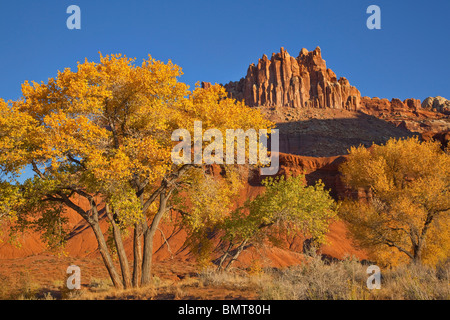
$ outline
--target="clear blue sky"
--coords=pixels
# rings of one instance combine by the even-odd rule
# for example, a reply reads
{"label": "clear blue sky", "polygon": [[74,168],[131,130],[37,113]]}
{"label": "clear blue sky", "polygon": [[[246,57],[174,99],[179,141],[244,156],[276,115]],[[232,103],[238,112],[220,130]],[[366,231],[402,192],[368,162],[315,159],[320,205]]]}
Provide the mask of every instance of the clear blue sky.
{"label": "clear blue sky", "polygon": [[[328,65],[338,76],[345,76],[366,96],[388,98],[419,98],[440,95],[450,99],[450,0],[407,1],[377,0],[263,1],[234,0],[222,1],[210,0],[206,1],[84,0],[17,0],[0,2],[0,96],[6,100],[20,97],[20,85],[26,80],[45,81],[66,67],[73,67],[86,57],[90,60],[98,60],[98,53],[123,53],[140,61],[150,54],[158,60],[166,61],[170,59],[183,68],[184,74],[181,80],[192,86],[198,81],[224,83],[244,77],[249,64],[255,62],[264,54],[270,55],[283,46],[295,57],[303,47],[312,50],[319,45]],[[70,30],[66,29],[67,7],[73,4],[79,5],[82,11],[82,30]],[[382,30],[368,30],[366,8],[372,4],[380,5],[382,16]]]}

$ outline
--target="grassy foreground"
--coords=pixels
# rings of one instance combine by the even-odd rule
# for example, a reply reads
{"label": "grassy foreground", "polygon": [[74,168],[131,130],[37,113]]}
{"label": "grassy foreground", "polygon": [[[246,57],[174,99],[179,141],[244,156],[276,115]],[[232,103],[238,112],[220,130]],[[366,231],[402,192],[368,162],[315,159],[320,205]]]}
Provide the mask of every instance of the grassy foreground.
{"label": "grassy foreground", "polygon": [[219,300],[234,299],[291,300],[448,300],[450,296],[450,261],[434,269],[423,265],[410,265],[391,270],[382,270],[381,289],[368,290],[366,283],[368,276],[366,272],[368,266],[352,259],[329,262],[322,260],[318,254],[307,258],[308,263],[283,269],[257,268],[252,268],[248,270],[236,269],[226,272],[217,272],[212,269],[207,269],[197,274],[193,274],[177,281],[162,279],[155,276],[151,285],[144,288],[125,290],[116,290],[109,279],[92,279],[89,285],[85,286],[80,290],[70,291],[65,288],[63,280],[55,284],[55,290],[45,292],[24,277],[22,286],[13,292],[0,292],[0,299],[51,299],[100,300],[108,299],[127,300],[145,300],[162,299],[167,300],[214,299]]}

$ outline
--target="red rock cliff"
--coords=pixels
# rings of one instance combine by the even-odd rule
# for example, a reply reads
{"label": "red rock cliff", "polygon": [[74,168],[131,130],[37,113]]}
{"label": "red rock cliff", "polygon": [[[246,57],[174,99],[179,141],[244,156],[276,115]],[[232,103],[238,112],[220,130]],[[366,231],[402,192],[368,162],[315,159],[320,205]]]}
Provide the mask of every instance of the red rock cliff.
{"label": "red rock cliff", "polygon": [[298,108],[305,107],[355,110],[359,107],[361,94],[355,87],[351,86],[346,78],[337,79],[336,75],[332,70],[327,69],[325,60],[321,57],[321,51],[318,46],[314,51],[302,50],[297,58],[290,56],[288,52],[281,47],[280,53],[272,55],[270,60],[265,54],[259,61],[257,65],[250,65],[246,77],[237,82],[231,82],[224,86],[232,97],[238,100],[244,100],[247,105],[252,106],[291,107]]}
{"label": "red rock cliff", "polygon": [[[246,77],[236,82],[230,82],[224,86],[232,98],[243,101],[250,107],[263,107],[263,112],[268,113],[272,120],[278,122],[289,122],[304,120],[300,113],[308,111],[310,115],[315,114],[310,109],[330,109],[334,112],[361,112],[383,120],[410,131],[420,133],[430,132],[434,134],[450,131],[450,102],[443,97],[428,98],[421,104],[421,100],[413,99],[407,99],[403,101],[397,98],[385,99],[362,97],[358,89],[350,85],[349,81],[343,77],[338,79],[335,73],[326,67],[326,63],[321,54],[319,47],[309,53],[307,49],[302,49],[297,58],[290,56],[288,52],[282,48],[279,53],[274,53],[270,59],[265,55],[258,61],[257,65],[251,64],[248,69]],[[202,85],[209,86],[208,82]],[[290,149],[284,151],[290,153]]]}

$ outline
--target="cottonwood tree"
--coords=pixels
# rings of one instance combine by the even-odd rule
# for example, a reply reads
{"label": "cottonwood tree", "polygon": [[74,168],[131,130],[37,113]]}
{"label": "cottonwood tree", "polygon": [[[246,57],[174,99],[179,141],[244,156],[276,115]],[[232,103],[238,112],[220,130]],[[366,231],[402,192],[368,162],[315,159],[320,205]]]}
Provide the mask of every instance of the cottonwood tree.
{"label": "cottonwood tree", "polygon": [[267,178],[262,182],[265,187],[264,192],[252,200],[248,199],[244,205],[233,211],[216,226],[218,232],[222,233],[222,243],[223,253],[218,260],[217,267],[218,271],[229,269],[247,247],[267,241],[277,242],[276,234],[300,234],[313,238],[318,246],[326,242],[325,234],[328,232],[330,223],[337,217],[337,207],[334,200],[325,189],[323,183],[319,180],[315,185],[307,186],[303,174],[296,177]]}
{"label": "cottonwood tree", "polygon": [[369,195],[366,199],[345,201],[341,207],[341,216],[349,222],[350,231],[361,246],[371,254],[371,258],[393,265],[409,261],[435,264],[448,258],[450,252],[449,233],[450,193],[450,156],[441,150],[439,143],[419,141],[417,137],[403,140],[390,139],[385,145],[375,145],[369,149],[362,147],[352,147],[347,160],[341,168],[344,180],[351,188],[365,190]]}
{"label": "cottonwood tree", "polygon": [[[242,103],[228,98],[224,88],[218,85],[203,89],[198,87],[190,93],[188,86],[178,81],[182,69],[170,62],[165,64],[150,57],[139,66],[134,65],[134,60],[121,55],[100,56],[100,62],[89,62],[79,63],[76,70],[66,69],[45,83],[25,82],[22,87],[22,98],[8,103],[2,102],[0,113],[0,164],[5,173],[17,175],[26,167],[31,167],[36,175],[21,186],[25,203],[32,204],[50,203],[63,209],[72,209],[88,223],[96,237],[99,251],[112,280],[117,288],[145,285],[150,283],[153,248],[153,239],[163,216],[170,210],[171,197],[184,185],[179,183],[183,176],[194,170],[202,170],[203,164],[174,164],[170,156],[173,145],[171,138],[173,130],[185,128],[192,132],[194,121],[202,121],[204,130],[214,128],[224,131],[228,129],[265,129],[274,126],[256,110],[248,108]],[[109,223],[120,264],[121,271],[116,270],[100,221],[105,218]],[[133,265],[131,270],[123,242],[124,231],[131,229],[133,234]],[[87,207],[80,206],[75,199],[82,199],[88,203]],[[27,210],[22,210],[22,220],[27,221]],[[37,216],[40,210],[32,210]]]}

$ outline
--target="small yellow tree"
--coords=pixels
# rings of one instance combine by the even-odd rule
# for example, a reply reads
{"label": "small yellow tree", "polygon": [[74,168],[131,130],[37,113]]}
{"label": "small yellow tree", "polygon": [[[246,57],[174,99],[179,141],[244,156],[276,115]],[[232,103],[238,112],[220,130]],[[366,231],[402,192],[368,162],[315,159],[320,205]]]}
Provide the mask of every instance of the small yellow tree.
{"label": "small yellow tree", "polygon": [[349,224],[351,233],[361,246],[367,249],[373,259],[393,265],[408,261],[421,262],[435,264],[448,258],[450,251],[449,217],[450,209],[450,156],[441,150],[439,143],[419,141],[417,137],[403,140],[390,139],[385,145],[375,145],[369,149],[362,147],[352,147],[347,161],[340,167],[344,180],[352,189],[363,189],[368,191],[369,198],[357,201],[345,200],[341,207],[341,215]]}

